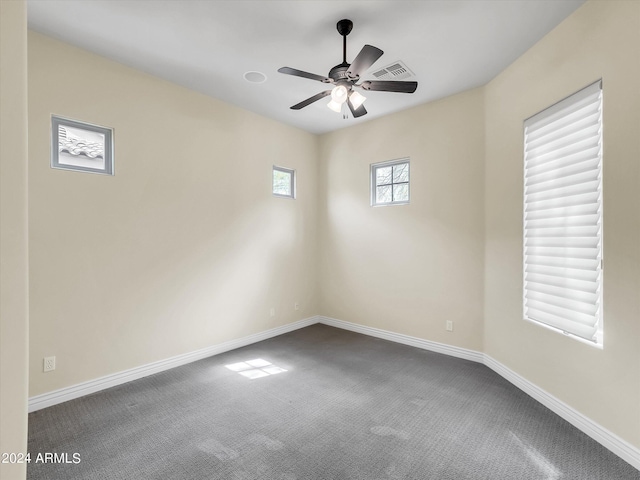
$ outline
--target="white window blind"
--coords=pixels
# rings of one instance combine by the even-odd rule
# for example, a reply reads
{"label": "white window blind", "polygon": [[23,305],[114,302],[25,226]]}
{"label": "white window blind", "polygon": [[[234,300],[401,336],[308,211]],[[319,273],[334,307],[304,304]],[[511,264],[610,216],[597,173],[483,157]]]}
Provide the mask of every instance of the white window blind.
{"label": "white window blind", "polygon": [[524,315],[526,319],[547,325],[598,344],[602,343],[602,94],[601,80],[524,121]]}

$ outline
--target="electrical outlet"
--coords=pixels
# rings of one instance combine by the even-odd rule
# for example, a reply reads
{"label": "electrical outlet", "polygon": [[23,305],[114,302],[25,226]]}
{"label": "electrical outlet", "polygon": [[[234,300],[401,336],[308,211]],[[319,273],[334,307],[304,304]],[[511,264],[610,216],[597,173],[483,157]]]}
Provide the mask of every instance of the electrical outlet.
{"label": "electrical outlet", "polygon": [[272,307],[270,310],[270,316],[273,317],[274,317],[276,312],[275,313],[275,308]]}
{"label": "electrical outlet", "polygon": [[55,370],[56,366],[56,359],[55,355],[50,357],[44,357],[43,366],[43,372],[47,372]]}
{"label": "electrical outlet", "polygon": [[452,332],[453,330],[453,321],[446,321],[446,330]]}
{"label": "electrical outlet", "polygon": [[300,306],[298,302],[295,302],[294,304],[294,308],[295,310],[299,310]]}

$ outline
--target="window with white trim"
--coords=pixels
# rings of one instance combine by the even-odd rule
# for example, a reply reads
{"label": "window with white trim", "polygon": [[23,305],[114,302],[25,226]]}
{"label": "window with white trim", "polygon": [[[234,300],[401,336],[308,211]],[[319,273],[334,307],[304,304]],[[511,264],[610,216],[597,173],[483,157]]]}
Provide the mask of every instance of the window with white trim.
{"label": "window with white trim", "polygon": [[602,286],[602,82],[598,81],[528,119],[524,123],[524,318],[599,345],[603,343]]}
{"label": "window with white trim", "polygon": [[371,206],[399,204],[405,204],[409,203],[409,159],[401,159],[371,165]]}
{"label": "window with white trim", "polygon": [[289,169],[282,167],[273,166],[272,187],[272,191],[274,195],[284,197],[295,198],[295,170]]}

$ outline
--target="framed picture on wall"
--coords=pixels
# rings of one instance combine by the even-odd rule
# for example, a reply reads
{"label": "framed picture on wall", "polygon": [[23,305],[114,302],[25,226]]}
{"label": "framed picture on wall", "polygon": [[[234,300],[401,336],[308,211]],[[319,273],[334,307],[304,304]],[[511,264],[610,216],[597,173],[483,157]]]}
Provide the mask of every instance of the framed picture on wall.
{"label": "framed picture on wall", "polygon": [[51,128],[51,164],[52,168],[110,175],[114,175],[113,142],[113,129],[52,115]]}

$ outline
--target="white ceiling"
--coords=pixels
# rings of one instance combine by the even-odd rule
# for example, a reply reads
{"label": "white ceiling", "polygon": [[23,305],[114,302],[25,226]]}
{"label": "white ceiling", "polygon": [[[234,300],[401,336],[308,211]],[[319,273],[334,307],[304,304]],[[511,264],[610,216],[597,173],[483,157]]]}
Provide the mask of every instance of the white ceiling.
{"label": "white ceiling", "polygon": [[[322,133],[342,128],[473,88],[488,82],[582,4],[584,0],[428,0],[421,1],[347,0],[236,0],[232,1],[206,0],[28,0],[28,16],[30,28],[141,70],[246,109],[314,133]],[[365,44],[372,44],[386,52],[368,72],[401,60],[413,71],[420,86],[414,94],[366,92],[368,114],[360,118],[344,120],[326,107],[327,98],[298,111],[288,107],[328,88],[323,83],[277,73],[278,67],[287,66],[325,76],[332,66],[342,63],[342,38],[335,29],[336,21],[348,17],[355,24],[348,38],[347,62],[351,62]],[[263,84],[250,84],[242,76],[246,71],[260,71],[268,77]]]}

